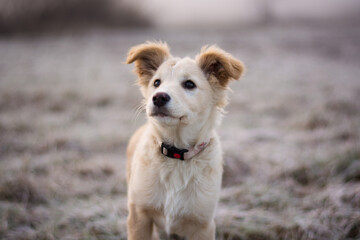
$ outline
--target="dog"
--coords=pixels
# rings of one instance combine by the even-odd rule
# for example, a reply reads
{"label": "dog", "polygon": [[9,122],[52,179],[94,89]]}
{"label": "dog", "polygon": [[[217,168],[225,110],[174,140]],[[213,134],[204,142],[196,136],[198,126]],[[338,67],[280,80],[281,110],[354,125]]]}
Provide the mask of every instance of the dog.
{"label": "dog", "polygon": [[148,42],[130,48],[126,61],[127,64],[135,63],[135,72],[138,77],[138,84],[144,98],[143,103],[147,117],[147,123],[138,129],[130,139],[127,150],[128,211],[127,230],[129,240],[143,240],[158,239],[158,230],[170,236],[177,236],[190,240],[208,240],[215,239],[215,230],[214,213],[219,197],[221,186],[223,169],[222,150],[219,139],[215,131],[221,120],[224,107],[227,103],[227,95],[228,85],[231,80],[239,80],[244,70],[244,64],[230,54],[215,46],[204,46],[195,59],[173,57],[170,53],[168,44],[160,42]]}

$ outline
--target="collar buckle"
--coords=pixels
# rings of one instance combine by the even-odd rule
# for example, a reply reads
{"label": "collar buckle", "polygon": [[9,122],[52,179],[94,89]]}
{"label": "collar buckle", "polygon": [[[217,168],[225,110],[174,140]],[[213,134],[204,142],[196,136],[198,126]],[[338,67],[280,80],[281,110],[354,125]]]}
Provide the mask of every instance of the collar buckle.
{"label": "collar buckle", "polygon": [[167,145],[169,144],[162,143],[161,146],[161,153],[166,156],[172,158],[178,159],[183,161],[184,160],[184,154],[190,150],[184,149],[179,149],[173,146]]}

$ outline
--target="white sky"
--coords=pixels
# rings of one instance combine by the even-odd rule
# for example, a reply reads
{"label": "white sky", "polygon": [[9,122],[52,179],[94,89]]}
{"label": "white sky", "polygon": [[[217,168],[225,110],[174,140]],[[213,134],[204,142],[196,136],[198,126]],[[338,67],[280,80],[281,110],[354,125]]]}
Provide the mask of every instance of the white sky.
{"label": "white sky", "polygon": [[220,0],[155,0],[124,0],[129,4],[139,8],[144,14],[152,19],[158,26],[191,25],[208,24],[206,25],[217,24],[226,24],[239,23],[259,20],[264,8],[268,8],[275,17],[279,19],[304,18],[317,19],[324,19],[351,15],[360,14],[360,0]]}

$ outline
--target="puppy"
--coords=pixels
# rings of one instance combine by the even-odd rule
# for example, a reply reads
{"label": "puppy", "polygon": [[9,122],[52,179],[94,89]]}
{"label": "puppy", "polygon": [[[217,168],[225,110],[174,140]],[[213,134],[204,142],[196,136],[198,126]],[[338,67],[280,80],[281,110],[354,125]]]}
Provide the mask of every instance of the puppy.
{"label": "puppy", "polygon": [[204,46],[196,59],[172,57],[166,43],[147,42],[130,49],[125,63],[135,63],[135,70],[144,100],[144,106],[148,120],[146,124],[139,128],[130,140],[127,151],[127,168],[128,202],[129,215],[127,221],[128,240],[143,240],[156,239],[155,227],[169,235],[176,235],[191,240],[208,240],[215,239],[215,232],[214,213],[219,197],[223,172],[222,149],[215,129],[221,120],[223,107],[227,104],[227,92],[229,81],[239,79],[244,69],[242,62],[215,46]]}

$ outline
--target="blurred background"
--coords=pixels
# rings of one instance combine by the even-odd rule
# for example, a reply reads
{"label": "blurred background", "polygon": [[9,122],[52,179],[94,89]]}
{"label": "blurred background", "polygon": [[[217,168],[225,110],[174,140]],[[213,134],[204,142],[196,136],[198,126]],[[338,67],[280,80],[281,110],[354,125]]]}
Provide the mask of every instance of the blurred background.
{"label": "blurred background", "polygon": [[150,40],[167,41],[175,57],[195,56],[203,45],[216,44],[245,63],[247,71],[242,80],[231,84],[230,103],[226,108],[227,113],[219,130],[223,145],[225,167],[221,197],[216,214],[218,240],[277,240],[281,239],[322,240],[360,239],[360,11],[360,2],[356,0],[295,0],[291,1],[279,0],[170,1],[158,0],[0,0],[0,239],[126,239],[126,215],[125,151],[128,139],[138,126],[145,122],[145,114],[136,112],[141,100],[141,95],[135,83],[136,77],[132,72],[133,66],[124,64],[129,47]]}

